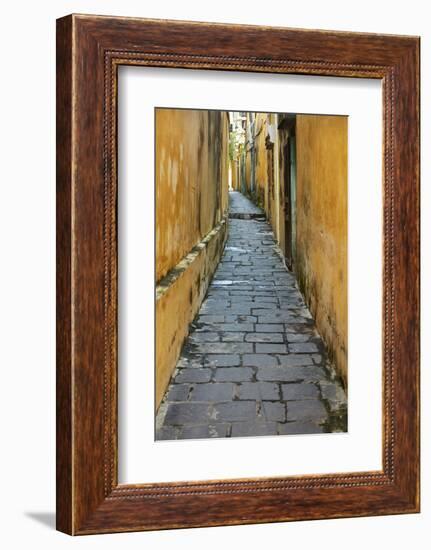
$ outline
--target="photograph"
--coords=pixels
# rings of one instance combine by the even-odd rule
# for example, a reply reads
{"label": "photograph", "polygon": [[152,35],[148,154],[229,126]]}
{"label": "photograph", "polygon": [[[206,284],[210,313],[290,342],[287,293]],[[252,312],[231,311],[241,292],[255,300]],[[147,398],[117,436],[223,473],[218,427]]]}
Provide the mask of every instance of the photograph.
{"label": "photograph", "polygon": [[331,434],[348,430],[348,115],[188,109],[157,107],[155,111],[155,356],[155,441],[311,434]]}

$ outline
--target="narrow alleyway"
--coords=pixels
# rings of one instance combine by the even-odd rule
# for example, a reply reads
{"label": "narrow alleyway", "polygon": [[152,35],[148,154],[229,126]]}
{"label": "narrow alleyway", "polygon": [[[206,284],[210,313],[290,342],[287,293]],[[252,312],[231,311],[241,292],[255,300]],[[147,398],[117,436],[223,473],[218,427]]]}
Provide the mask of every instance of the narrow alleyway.
{"label": "narrow alleyway", "polygon": [[192,326],[167,392],[159,410],[156,421],[156,439],[181,439],[331,432],[346,430],[346,398],[340,383],[332,378],[323,342],[315,329],[314,322],[296,285],[294,274],[286,269],[280,256],[269,224],[265,221],[263,212],[239,192],[230,192],[229,237],[222,257],[199,313]]}

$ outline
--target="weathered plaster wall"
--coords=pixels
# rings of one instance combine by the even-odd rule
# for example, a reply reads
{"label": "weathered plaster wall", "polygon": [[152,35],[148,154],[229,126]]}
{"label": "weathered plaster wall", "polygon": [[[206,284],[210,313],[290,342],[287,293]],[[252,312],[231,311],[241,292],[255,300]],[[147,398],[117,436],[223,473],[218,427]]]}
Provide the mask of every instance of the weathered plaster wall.
{"label": "weathered plaster wall", "polygon": [[228,198],[228,118],[226,112],[166,109],[156,109],[156,280],[159,281],[171,269],[219,222],[227,208]]}
{"label": "weathered plaster wall", "polygon": [[266,211],[267,207],[268,194],[267,177],[267,153],[265,145],[266,123],[266,114],[262,113],[257,113],[255,117],[255,149],[256,153],[255,158],[256,166],[255,170],[256,178],[256,187],[254,195],[254,199],[257,204]]}
{"label": "weathered plaster wall", "polygon": [[251,145],[250,143],[246,143],[245,156],[245,182],[246,194],[250,194],[251,192],[251,180],[252,176],[251,172],[252,158]]}
{"label": "weathered plaster wall", "polygon": [[[190,110],[156,109],[156,279],[157,283],[156,310],[156,393],[158,406],[174,369],[184,340],[187,335],[189,324],[197,313],[222,251],[226,232],[226,225],[222,224],[218,232],[213,232],[226,214],[228,205],[229,131],[227,112]],[[193,261],[188,263],[192,252]],[[199,246],[203,239],[205,246]]]}
{"label": "weathered plaster wall", "polygon": [[347,175],[347,117],[328,116],[296,115],[297,178],[296,187],[297,194],[296,221],[296,270],[299,284],[312,314],[315,319],[317,328],[324,340],[342,378],[347,382]]}
{"label": "weathered plaster wall", "polygon": [[236,158],[231,161],[231,177],[232,177],[231,181],[232,189],[237,191],[238,189],[239,191],[239,162]]}
{"label": "weathered plaster wall", "polygon": [[[253,197],[256,203],[265,211],[267,218],[273,229],[276,240],[280,241],[282,228],[280,226],[280,211],[283,207],[283,203],[280,199],[280,187],[278,173],[278,148],[276,127],[277,121],[277,114],[256,113],[255,118],[256,135],[255,137],[256,159],[256,189]],[[274,131],[270,132],[271,126]]]}
{"label": "weathered plaster wall", "polygon": [[269,220],[274,232],[275,237],[278,243],[280,238],[279,219],[279,209],[280,205],[279,198],[278,159],[277,156],[277,148],[274,143],[274,136],[270,134],[270,130],[273,115],[268,115],[266,123],[265,134],[265,142],[267,157],[267,163],[268,199]]}

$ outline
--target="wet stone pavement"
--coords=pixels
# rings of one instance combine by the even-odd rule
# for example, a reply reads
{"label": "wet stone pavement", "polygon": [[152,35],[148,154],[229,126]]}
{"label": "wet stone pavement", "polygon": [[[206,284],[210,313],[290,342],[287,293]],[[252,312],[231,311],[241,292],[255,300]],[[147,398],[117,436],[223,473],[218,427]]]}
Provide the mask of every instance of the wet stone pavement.
{"label": "wet stone pavement", "polygon": [[286,270],[268,222],[257,216],[262,212],[240,193],[230,193],[230,210],[236,217],[229,220],[229,235],[224,252],[199,313],[190,328],[190,333],[156,418],[156,440],[271,435],[304,434],[343,431],[347,429],[346,396],[329,363],[324,345],[315,328],[314,322],[297,287],[294,274]]}

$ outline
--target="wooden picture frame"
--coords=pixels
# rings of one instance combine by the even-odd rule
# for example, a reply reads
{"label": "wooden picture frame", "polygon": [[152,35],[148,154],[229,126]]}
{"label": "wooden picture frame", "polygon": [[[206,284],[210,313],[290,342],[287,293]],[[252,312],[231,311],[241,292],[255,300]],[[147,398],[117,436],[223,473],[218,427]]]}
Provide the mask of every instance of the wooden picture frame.
{"label": "wooden picture frame", "polygon": [[[419,38],[415,37],[109,17],[71,15],[57,20],[57,529],[69,534],[82,534],[390,514],[419,512]],[[117,347],[116,134],[117,68],[126,65],[353,77],[381,79],[383,86],[384,169],[383,333],[383,471],[198,482],[119,485],[117,475]]]}

